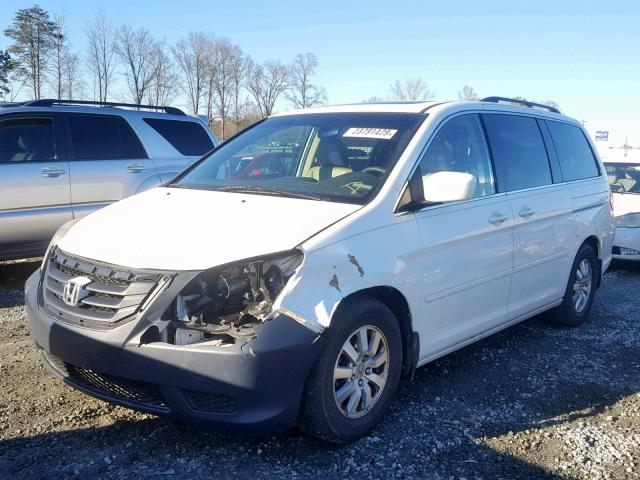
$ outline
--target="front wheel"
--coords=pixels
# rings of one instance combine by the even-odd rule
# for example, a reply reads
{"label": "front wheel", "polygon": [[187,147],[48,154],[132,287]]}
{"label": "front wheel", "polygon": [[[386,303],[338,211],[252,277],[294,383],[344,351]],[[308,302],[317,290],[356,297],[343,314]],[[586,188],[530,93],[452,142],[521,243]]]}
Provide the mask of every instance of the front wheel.
{"label": "front wheel", "polygon": [[402,367],[402,346],[401,335],[397,319],[387,306],[373,299],[361,299],[342,306],[332,320],[325,348],[315,365],[306,383],[300,421],[302,428],[310,434],[335,443],[343,443],[354,440],[370,431],[381,420],[393,399],[397,390]]}
{"label": "front wheel", "polygon": [[597,276],[599,273],[598,262],[596,254],[592,247],[587,244],[583,244],[579,250],[574,261],[568,283],[562,303],[550,312],[550,316],[552,321],[557,324],[569,326],[577,326],[583,323],[589,315],[595,294],[597,283]]}

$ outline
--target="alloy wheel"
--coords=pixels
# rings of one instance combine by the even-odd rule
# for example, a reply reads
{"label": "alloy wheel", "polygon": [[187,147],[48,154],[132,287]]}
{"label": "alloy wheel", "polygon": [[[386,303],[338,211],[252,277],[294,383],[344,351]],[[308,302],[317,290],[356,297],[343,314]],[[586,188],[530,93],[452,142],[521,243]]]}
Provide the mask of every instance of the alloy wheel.
{"label": "alloy wheel", "polygon": [[346,417],[352,419],[361,417],[371,410],[380,397],[387,381],[389,356],[387,339],[377,327],[370,325],[359,327],[352,333],[343,344],[335,365],[333,378],[334,388],[334,400],[341,413]]}
{"label": "alloy wheel", "polygon": [[583,259],[578,266],[575,273],[575,279],[573,287],[573,302],[574,308],[577,313],[582,313],[586,307],[590,296],[592,285],[592,271],[591,262],[587,259]]}

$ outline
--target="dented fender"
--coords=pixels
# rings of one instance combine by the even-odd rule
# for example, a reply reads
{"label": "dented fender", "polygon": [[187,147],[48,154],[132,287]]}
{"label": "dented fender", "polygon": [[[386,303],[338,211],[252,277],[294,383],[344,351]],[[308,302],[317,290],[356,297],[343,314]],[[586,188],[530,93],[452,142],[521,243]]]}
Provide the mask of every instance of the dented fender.
{"label": "dented fender", "polygon": [[[304,253],[304,260],[287,284],[274,304],[274,308],[318,328],[328,327],[340,302],[348,296],[368,288],[383,286],[395,287],[408,299],[420,293],[411,291],[419,282],[412,282],[412,279],[420,278],[420,272],[416,270],[415,263],[409,261],[409,253],[418,245],[406,245],[414,239],[418,239],[415,222],[409,221],[394,224],[363,233],[320,248],[307,248],[304,244],[300,247]],[[395,242],[396,238],[403,238],[403,242]]]}

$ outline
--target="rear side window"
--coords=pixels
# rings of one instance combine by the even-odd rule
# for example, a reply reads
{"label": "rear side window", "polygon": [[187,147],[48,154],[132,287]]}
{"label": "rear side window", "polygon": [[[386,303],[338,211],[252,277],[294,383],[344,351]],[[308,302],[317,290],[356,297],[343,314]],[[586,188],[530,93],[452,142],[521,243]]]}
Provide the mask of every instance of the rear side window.
{"label": "rear side window", "polygon": [[211,150],[214,146],[209,136],[201,125],[195,122],[171,120],[151,118],[146,118],[143,120],[158,133],[178,151],[183,155],[190,156],[201,156]]}
{"label": "rear side window", "polygon": [[563,178],[566,181],[570,181],[590,178],[598,176],[599,172],[594,155],[581,129],[575,126],[559,122],[551,121],[546,121],[558,156]]}
{"label": "rear side window", "polygon": [[0,121],[0,163],[16,163],[48,161],[56,158],[56,149],[54,125],[51,118],[14,118]]}
{"label": "rear side window", "polygon": [[545,145],[538,124],[534,118],[514,115],[492,114],[484,115],[490,145],[493,155],[499,186],[502,191],[513,191],[553,184],[552,177]]}
{"label": "rear side window", "polygon": [[135,159],[148,158],[141,143],[127,122],[120,117],[101,115],[69,114],[69,125],[74,155],[76,159],[86,160],[105,159]]}

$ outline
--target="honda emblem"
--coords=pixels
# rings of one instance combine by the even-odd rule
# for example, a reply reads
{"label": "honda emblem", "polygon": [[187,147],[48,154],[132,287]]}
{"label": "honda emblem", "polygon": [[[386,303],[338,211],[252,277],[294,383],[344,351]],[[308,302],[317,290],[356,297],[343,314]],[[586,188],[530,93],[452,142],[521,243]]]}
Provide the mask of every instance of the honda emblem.
{"label": "honda emblem", "polygon": [[64,283],[63,300],[67,305],[75,307],[84,298],[88,296],[89,292],[85,288],[92,280],[84,276],[76,277]]}

